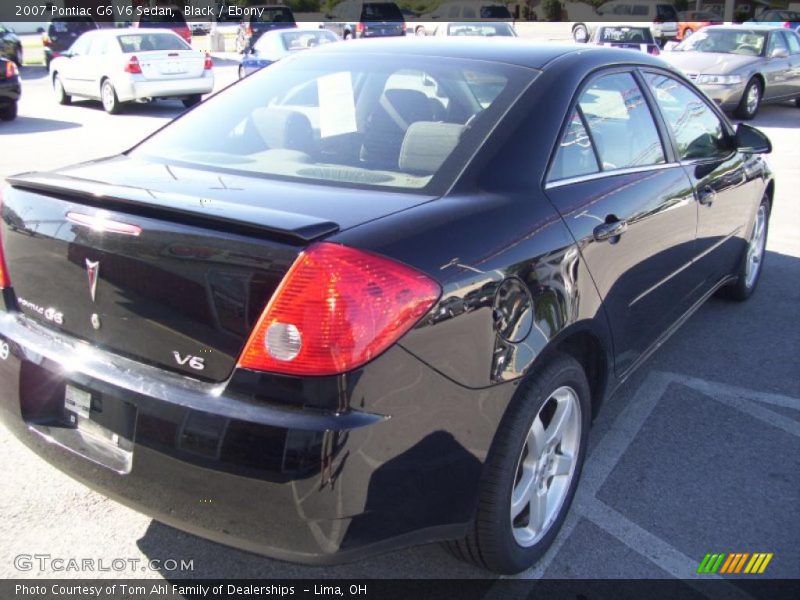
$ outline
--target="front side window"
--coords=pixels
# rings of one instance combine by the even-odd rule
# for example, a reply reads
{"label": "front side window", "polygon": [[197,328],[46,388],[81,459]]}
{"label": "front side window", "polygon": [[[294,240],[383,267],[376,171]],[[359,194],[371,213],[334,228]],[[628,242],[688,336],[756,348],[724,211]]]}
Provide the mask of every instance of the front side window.
{"label": "front side window", "polygon": [[618,73],[597,78],[581,95],[579,105],[600,158],[602,171],[659,164],[665,162],[663,147],[652,115],[641,90],[632,75],[628,73]]}
{"label": "front side window", "polygon": [[437,194],[451,184],[500,119],[536,76],[535,70],[468,60],[437,58],[426,59],[424,72],[415,69],[415,56],[367,55],[348,55],[346,64],[338,54],[300,52],[256,73],[210,99],[139,145],[132,153],[154,161],[253,174],[287,180],[358,187],[375,187]]}
{"label": "front side window", "polygon": [[702,98],[684,84],[670,77],[649,72],[646,76],[648,84],[675,139],[680,160],[723,158],[730,153],[730,145],[722,122]]}
{"label": "front side window", "polygon": [[782,34],[784,32],[774,32],[770,37],[768,48],[768,56],[772,56],[773,52],[776,50],[784,50],[788,55],[788,48]]}
{"label": "front side window", "polygon": [[719,29],[704,28],[686,39],[672,50],[679,52],[693,52],[735,54],[747,56],[761,56],[766,44],[766,34],[762,31],[748,30],[743,28]]}
{"label": "front side window", "polygon": [[785,31],[787,32],[783,32],[786,38],[788,45],[790,54],[795,55],[800,54],[800,36],[796,33],[789,31]]}

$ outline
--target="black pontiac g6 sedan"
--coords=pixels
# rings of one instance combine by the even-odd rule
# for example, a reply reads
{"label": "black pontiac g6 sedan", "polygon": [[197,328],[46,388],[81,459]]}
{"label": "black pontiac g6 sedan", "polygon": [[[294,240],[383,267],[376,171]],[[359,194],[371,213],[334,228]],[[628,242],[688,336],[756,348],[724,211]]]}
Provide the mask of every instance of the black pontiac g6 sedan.
{"label": "black pontiac g6 sedan", "polygon": [[175,527],[230,545],[287,560],[326,564],[409,544],[443,540],[456,554],[494,571],[508,573],[528,568],[549,546],[563,521],[578,483],[592,417],[609,394],[715,291],[741,301],[752,295],[761,274],[774,182],[762,154],[770,151],[769,139],[746,124],[735,130],[723,114],[676,71],[644,53],[506,41],[357,42],[314,49],[258,72],[188,112],[125,154],[58,170],[14,176],[3,192],[0,325],[0,414],[7,426],[39,455],[87,485]]}

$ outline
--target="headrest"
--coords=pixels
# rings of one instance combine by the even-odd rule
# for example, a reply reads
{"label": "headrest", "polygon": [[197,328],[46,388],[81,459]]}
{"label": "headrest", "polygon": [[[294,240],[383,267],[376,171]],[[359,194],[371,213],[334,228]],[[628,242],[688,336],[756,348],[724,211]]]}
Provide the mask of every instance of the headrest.
{"label": "headrest", "polygon": [[313,146],[313,131],[307,116],[297,111],[275,107],[262,107],[254,110],[251,118],[256,129],[264,142],[269,149],[283,149],[300,151],[311,154]]}
{"label": "headrest", "polygon": [[398,164],[400,170],[408,172],[427,175],[435,173],[441,166],[458,144],[466,126],[460,124],[424,121],[419,121],[410,125],[405,135],[401,149]]}

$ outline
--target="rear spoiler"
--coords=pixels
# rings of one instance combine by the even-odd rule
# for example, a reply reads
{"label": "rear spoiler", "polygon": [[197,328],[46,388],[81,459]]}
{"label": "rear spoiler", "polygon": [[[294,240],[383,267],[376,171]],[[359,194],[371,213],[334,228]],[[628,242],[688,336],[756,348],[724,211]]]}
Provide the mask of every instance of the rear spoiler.
{"label": "rear spoiler", "polygon": [[123,186],[51,173],[27,173],[7,178],[10,185],[15,188],[73,200],[81,204],[107,210],[118,210],[150,218],[161,219],[254,236],[267,235],[292,243],[308,243],[337,232],[340,228],[338,223],[301,214],[246,205],[169,192],[162,192],[129,186]]}

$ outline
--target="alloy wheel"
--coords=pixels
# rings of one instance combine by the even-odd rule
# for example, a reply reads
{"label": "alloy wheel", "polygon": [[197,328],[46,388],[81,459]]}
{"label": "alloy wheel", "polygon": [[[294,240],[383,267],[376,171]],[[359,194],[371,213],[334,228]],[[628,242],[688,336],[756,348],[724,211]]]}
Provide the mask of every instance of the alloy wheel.
{"label": "alloy wheel", "polygon": [[558,515],[570,488],[579,454],[581,437],[581,407],[576,393],[571,387],[563,386],[554,391],[542,406],[532,423],[520,456],[510,502],[510,517],[514,538],[520,546],[529,547],[540,541],[549,530]]}
{"label": "alloy wheel", "polygon": [[747,95],[746,102],[746,106],[747,110],[750,115],[754,115],[758,107],[759,102],[760,98],[760,90],[758,84],[753,83],[748,90]]}
{"label": "alloy wheel", "polygon": [[766,239],[766,208],[763,204],[759,207],[752,234],[748,245],[745,269],[745,283],[748,288],[752,287],[757,279],[762,265]]}

